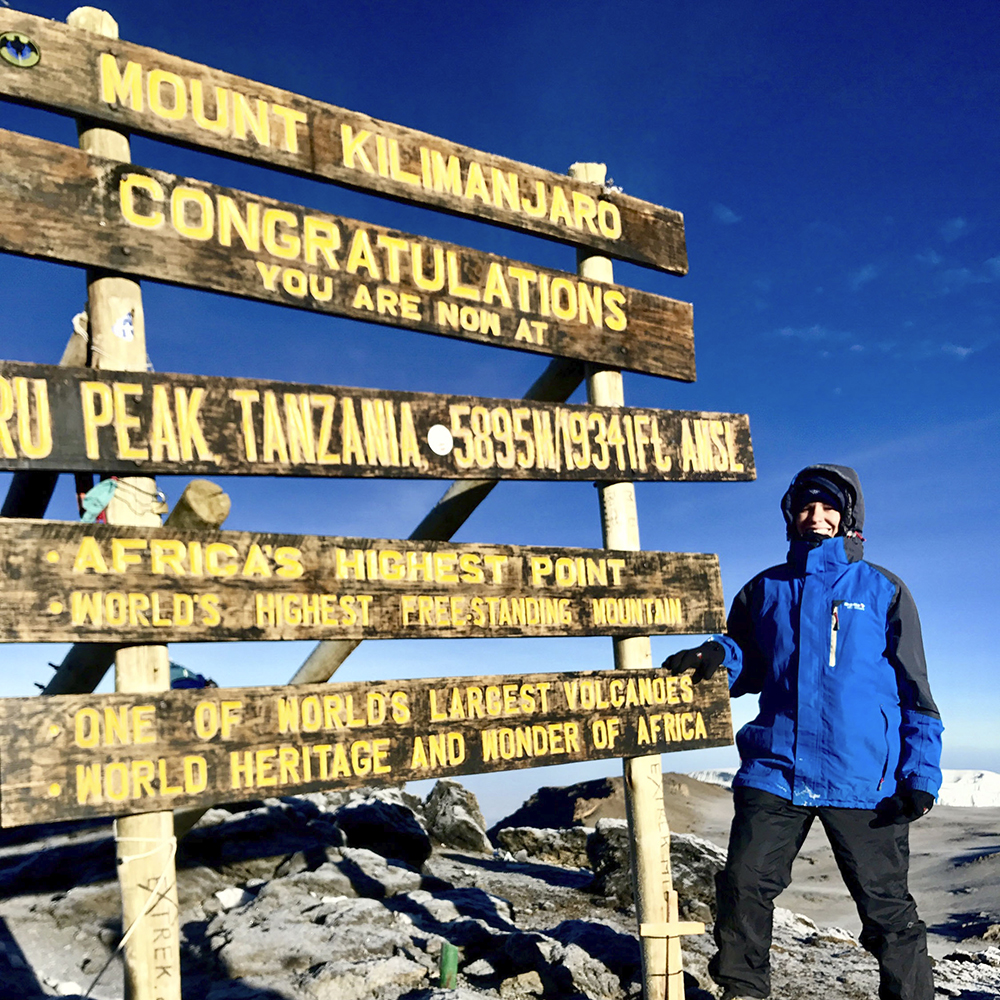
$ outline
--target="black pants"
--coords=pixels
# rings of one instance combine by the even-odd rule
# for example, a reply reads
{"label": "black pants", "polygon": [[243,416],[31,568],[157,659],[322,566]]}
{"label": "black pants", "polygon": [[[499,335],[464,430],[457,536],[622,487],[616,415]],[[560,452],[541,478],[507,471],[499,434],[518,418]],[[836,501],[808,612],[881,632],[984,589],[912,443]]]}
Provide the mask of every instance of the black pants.
{"label": "black pants", "polygon": [[716,876],[718,910],[714,935],[719,950],[709,967],[715,981],[741,995],[766,998],[770,993],[770,951],[774,900],[791,881],[791,865],[817,815],[825,830],[843,878],[855,902],[862,922],[861,944],[878,959],[880,971],[879,1000],[933,1000],[934,990],[924,928],[907,885],[909,849],[907,824],[871,829],[874,811],[831,807],[802,807],[764,791],[740,787],[734,791],[735,809],[726,868]]}

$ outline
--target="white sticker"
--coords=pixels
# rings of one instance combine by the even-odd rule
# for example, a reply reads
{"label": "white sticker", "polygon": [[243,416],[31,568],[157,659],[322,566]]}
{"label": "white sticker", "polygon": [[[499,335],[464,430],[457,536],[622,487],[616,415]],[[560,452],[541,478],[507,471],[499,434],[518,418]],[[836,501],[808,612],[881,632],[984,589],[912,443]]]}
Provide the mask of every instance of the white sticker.
{"label": "white sticker", "polygon": [[133,341],[135,336],[133,317],[133,312],[129,311],[114,323],[112,329],[113,335],[124,341],[129,342]]}
{"label": "white sticker", "polygon": [[454,440],[452,435],[448,428],[441,424],[435,424],[429,430],[427,434],[427,442],[430,448],[436,455],[443,456],[450,454],[454,446]]}

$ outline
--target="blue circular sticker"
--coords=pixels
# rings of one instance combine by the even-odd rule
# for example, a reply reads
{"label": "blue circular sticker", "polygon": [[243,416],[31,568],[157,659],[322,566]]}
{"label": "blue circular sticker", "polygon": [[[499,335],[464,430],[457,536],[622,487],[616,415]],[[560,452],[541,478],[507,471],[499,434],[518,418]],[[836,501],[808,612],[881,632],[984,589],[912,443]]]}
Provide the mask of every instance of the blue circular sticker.
{"label": "blue circular sticker", "polygon": [[10,65],[20,68],[29,68],[35,66],[40,60],[40,51],[37,45],[28,36],[15,32],[8,31],[0,35],[0,57]]}

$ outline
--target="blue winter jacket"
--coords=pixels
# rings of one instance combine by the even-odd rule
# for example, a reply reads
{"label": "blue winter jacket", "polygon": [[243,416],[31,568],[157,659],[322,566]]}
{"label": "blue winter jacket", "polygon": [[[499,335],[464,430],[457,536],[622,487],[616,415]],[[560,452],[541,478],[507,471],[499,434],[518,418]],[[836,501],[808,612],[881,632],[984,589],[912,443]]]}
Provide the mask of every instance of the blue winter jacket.
{"label": "blue winter jacket", "polygon": [[[786,564],[769,568],[751,580],[734,600],[727,624],[728,635],[716,639],[726,647],[731,696],[760,693],[760,714],[738,732],[737,743],[742,763],[733,785],[759,788],[798,804],[870,809],[901,786],[937,794],[940,787],[941,720],[929,689],[918,617],[912,597],[898,577],[861,559],[863,500],[855,472],[841,466],[812,466],[828,475],[834,471],[849,485],[856,500],[844,517],[849,535],[809,542],[793,536]],[[782,504],[790,525],[790,490]]]}

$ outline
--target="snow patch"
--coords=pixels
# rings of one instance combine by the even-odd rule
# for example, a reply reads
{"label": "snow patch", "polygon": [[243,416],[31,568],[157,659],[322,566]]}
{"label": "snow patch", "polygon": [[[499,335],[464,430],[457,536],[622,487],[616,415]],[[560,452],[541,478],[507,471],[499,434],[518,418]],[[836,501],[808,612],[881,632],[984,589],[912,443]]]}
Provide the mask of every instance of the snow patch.
{"label": "snow patch", "polygon": [[1000,773],[983,770],[944,770],[942,787],[938,797],[938,804],[957,807],[978,807],[993,808],[1000,807]]}
{"label": "snow patch", "polygon": [[[1000,808],[1000,774],[992,771],[981,770],[943,769],[943,784],[937,799],[938,805],[954,807]],[[693,772],[689,772],[689,777],[704,782],[730,788],[737,771],[733,769],[712,769]]]}
{"label": "snow patch", "polygon": [[738,770],[734,769],[711,769],[709,770],[702,770],[688,773],[688,777],[710,784],[719,785],[726,788],[731,788],[733,780]]}

